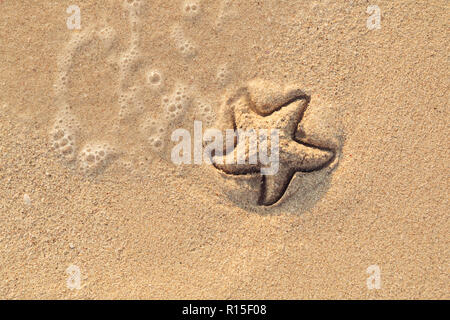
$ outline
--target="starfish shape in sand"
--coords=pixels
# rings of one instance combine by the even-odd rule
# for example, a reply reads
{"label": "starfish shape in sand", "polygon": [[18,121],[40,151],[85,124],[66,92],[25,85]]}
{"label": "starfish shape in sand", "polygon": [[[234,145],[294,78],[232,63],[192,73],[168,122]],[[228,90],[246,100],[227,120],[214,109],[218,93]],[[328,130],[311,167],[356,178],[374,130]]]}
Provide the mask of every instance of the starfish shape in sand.
{"label": "starfish shape in sand", "polygon": [[265,166],[259,161],[251,165],[249,159],[259,150],[246,146],[241,146],[245,152],[245,164],[237,164],[232,160],[237,158],[237,151],[241,142],[245,144],[246,139],[237,139],[234,150],[222,156],[214,156],[212,161],[214,166],[226,174],[237,175],[259,174],[261,178],[261,188],[258,205],[271,206],[280,200],[296,172],[310,172],[319,170],[324,168],[334,160],[335,152],[330,149],[296,140],[294,136],[309,102],[309,97],[305,95],[299,95],[282,104],[269,114],[258,112],[248,95],[242,95],[233,106],[233,120],[235,129],[247,130],[264,129],[268,131],[277,128],[279,135],[279,169],[274,175],[262,175],[261,170]]}

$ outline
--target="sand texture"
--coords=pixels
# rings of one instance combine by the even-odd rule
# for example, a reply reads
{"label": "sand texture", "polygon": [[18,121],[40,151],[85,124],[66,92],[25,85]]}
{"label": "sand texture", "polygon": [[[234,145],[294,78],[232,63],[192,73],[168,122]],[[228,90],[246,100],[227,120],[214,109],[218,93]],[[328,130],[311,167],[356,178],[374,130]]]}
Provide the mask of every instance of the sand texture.
{"label": "sand texture", "polygon": [[[450,299],[449,230],[449,100],[450,5],[446,0],[414,1],[199,0],[25,1],[0,0],[0,299],[383,299]],[[223,133],[223,151],[206,156],[207,142],[194,143],[180,163],[173,161],[176,134]],[[258,147],[278,145],[280,153],[276,174],[262,174],[270,168]],[[244,139],[226,135],[227,131],[255,129],[267,139],[253,146]],[[244,164],[231,163],[242,149]]]}

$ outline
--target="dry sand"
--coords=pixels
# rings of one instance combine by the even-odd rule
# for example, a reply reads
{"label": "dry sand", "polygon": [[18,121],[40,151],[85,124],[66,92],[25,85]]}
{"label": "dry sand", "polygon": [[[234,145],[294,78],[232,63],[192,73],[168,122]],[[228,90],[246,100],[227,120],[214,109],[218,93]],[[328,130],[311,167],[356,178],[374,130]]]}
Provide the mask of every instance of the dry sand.
{"label": "dry sand", "polygon": [[[0,11],[0,299],[194,298],[289,299],[320,298],[402,298],[449,299],[449,290],[449,92],[449,5],[446,0],[418,1],[278,1],[272,0],[230,1],[193,1],[188,13],[182,0],[142,1],[130,7],[119,1],[76,1],[81,10],[81,30],[68,30],[66,10],[74,1],[1,1]],[[339,155],[331,168],[295,175],[283,198],[274,206],[260,206],[254,202],[260,189],[254,178],[226,176],[209,164],[175,166],[168,155],[173,144],[168,138],[175,127],[191,129],[196,118],[212,127],[227,116],[225,99],[250,88],[252,79],[266,84],[254,89],[253,102],[265,111],[288,94],[291,85],[308,93],[312,99],[296,134],[307,141],[330,147]],[[381,29],[370,30],[366,25],[371,4],[381,8]],[[367,285],[368,267],[375,265],[380,269],[381,288],[370,290]],[[179,110],[170,111],[178,89],[180,93]],[[74,287],[73,277],[80,271],[79,289]]]}

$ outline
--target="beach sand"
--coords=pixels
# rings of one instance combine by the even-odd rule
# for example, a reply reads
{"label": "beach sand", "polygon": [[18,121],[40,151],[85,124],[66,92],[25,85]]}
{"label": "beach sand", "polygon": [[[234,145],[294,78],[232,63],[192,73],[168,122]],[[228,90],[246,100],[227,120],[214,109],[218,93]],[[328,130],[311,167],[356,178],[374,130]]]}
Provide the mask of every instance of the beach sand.
{"label": "beach sand", "polygon": [[[78,31],[75,11],[65,11],[74,1],[0,1],[0,299],[445,299],[449,298],[449,108],[449,5],[447,1],[268,1],[189,1],[177,0],[77,1],[81,19]],[[192,132],[194,119],[213,129],[233,113],[226,100],[244,91],[257,109],[274,108],[289,95],[289,87],[306,93],[311,100],[296,133],[309,143],[329,148],[335,156],[333,164],[319,171],[296,173],[280,201],[270,206],[256,202],[261,188],[256,177],[227,175],[209,164],[174,165],[170,156],[172,131],[180,127]],[[367,24],[376,22],[377,7],[381,17],[379,27]]]}

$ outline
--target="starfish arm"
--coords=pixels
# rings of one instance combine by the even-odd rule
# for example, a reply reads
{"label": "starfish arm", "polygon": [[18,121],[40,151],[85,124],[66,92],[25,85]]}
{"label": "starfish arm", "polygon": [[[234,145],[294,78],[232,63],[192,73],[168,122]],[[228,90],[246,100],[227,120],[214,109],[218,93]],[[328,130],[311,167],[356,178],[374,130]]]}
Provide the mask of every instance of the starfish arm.
{"label": "starfish arm", "polygon": [[256,163],[249,163],[255,161],[250,161],[251,159],[255,159],[256,155],[253,153],[258,151],[255,150],[251,151],[252,155],[251,157],[248,148],[246,149],[244,155],[243,153],[241,157],[242,163],[236,163],[239,156],[239,145],[233,151],[221,156],[214,156],[212,160],[213,163],[216,168],[228,174],[238,175],[254,173],[260,172],[260,165],[256,160]]}
{"label": "starfish arm", "polygon": [[225,130],[230,129],[234,129],[234,110],[232,106],[227,104],[228,103],[224,102],[223,103],[221,107],[221,111],[219,114],[218,120],[216,124],[221,131],[225,132]]}
{"label": "starfish arm", "polygon": [[245,130],[252,129],[257,129],[253,127],[262,121],[263,117],[252,111],[250,107],[250,103],[247,96],[241,96],[234,104],[234,115],[237,129],[241,129]]}
{"label": "starfish arm", "polygon": [[247,89],[250,99],[254,104],[255,109],[260,113],[258,114],[265,116],[269,115],[280,108],[281,106],[286,104],[290,101],[292,101],[296,98],[307,97],[306,93],[301,90],[296,86],[289,85],[284,87],[266,80],[256,78],[248,82]]}
{"label": "starfish arm", "polygon": [[285,167],[280,167],[278,171],[275,175],[267,175],[263,177],[263,184],[262,184],[260,200],[259,201],[261,205],[269,206],[277,202],[281,198],[288,186],[295,172],[289,168]]}
{"label": "starfish arm", "polygon": [[297,128],[298,124],[302,117],[303,113],[307,106],[307,102],[304,98],[299,100],[296,100],[283,107],[279,110],[274,112],[269,116],[267,120],[271,122],[273,128],[276,128],[283,132],[287,135],[293,137]]}
{"label": "starfish arm", "polygon": [[280,161],[284,162],[287,166],[299,171],[307,172],[319,170],[323,168],[332,161],[335,155],[332,151],[322,149],[293,141],[288,141],[280,153]]}

